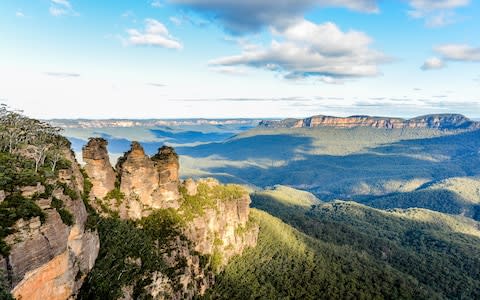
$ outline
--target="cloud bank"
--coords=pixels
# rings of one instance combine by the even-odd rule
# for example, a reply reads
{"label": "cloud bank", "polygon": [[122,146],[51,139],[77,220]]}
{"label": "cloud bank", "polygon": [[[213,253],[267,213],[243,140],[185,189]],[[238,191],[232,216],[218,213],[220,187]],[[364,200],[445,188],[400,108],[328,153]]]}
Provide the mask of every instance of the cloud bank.
{"label": "cloud bank", "polygon": [[302,78],[314,76],[325,82],[333,83],[333,79],[363,77],[379,75],[378,65],[389,61],[388,57],[382,53],[369,47],[373,40],[363,32],[355,31],[344,32],[333,23],[316,24],[306,20],[302,20],[282,30],[273,30],[272,35],[280,39],[273,39],[267,48],[260,45],[245,45],[242,54],[215,59],[210,62],[210,66],[247,66],[281,73],[286,79]]}

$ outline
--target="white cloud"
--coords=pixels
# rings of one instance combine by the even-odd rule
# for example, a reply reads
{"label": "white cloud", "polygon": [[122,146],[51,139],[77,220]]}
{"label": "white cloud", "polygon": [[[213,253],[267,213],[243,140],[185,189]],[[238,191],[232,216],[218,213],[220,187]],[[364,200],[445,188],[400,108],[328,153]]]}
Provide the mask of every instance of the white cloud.
{"label": "white cloud", "polygon": [[25,14],[23,12],[19,11],[18,10],[15,14],[16,17],[21,17],[19,18],[24,17],[25,17]]}
{"label": "white cloud", "polygon": [[228,75],[232,75],[243,76],[248,74],[248,71],[244,68],[236,66],[216,66],[211,68],[211,70],[215,72]]}
{"label": "white cloud", "polygon": [[170,22],[177,26],[179,26],[183,24],[183,23],[182,19],[173,16],[169,18]]}
{"label": "white cloud", "polygon": [[65,9],[53,6],[49,8],[49,11],[51,15],[57,17],[57,16],[61,16],[68,15],[68,11]]}
{"label": "white cloud", "polygon": [[157,0],[153,1],[152,0],[151,5],[152,7],[159,8],[163,7],[163,3],[161,1]]}
{"label": "white cloud", "polygon": [[416,10],[421,12],[425,12],[430,11],[442,9],[453,9],[458,7],[467,6],[470,2],[470,0],[410,0],[410,5]]}
{"label": "white cloud", "polygon": [[445,63],[440,59],[436,57],[432,57],[432,58],[427,59],[422,66],[421,69],[426,71],[429,70],[436,70],[441,69],[445,67]]}
{"label": "white cloud", "polygon": [[51,0],[50,5],[49,11],[51,15],[56,17],[60,16],[73,15],[79,15],[74,10],[70,2],[66,0]]}
{"label": "white cloud", "polygon": [[51,2],[60,6],[66,7],[67,8],[71,8],[71,3],[70,5],[69,1],[65,0],[51,0]]}
{"label": "white cloud", "polygon": [[166,48],[173,49],[182,49],[182,45],[180,42],[170,35],[168,30],[164,24],[154,19],[145,19],[145,28],[143,32],[136,29],[128,29],[127,32],[129,36],[128,39],[128,44],[139,46],[153,46]]}
{"label": "white cloud", "polygon": [[45,72],[45,75],[51,76],[51,77],[68,78],[73,78],[80,77],[80,74],[76,73],[60,72]]}
{"label": "white cloud", "polygon": [[362,32],[354,31],[343,32],[333,23],[316,24],[306,20],[302,20],[282,31],[273,30],[273,35],[282,41],[273,40],[268,48],[260,46],[244,48],[241,54],[217,59],[210,62],[211,66],[236,66],[243,65],[282,73],[288,79],[315,77],[325,82],[337,82],[340,78],[374,76],[379,75],[378,65],[390,61],[383,53],[370,49],[371,38]]}
{"label": "white cloud", "polygon": [[467,6],[470,4],[470,0],[410,0],[409,3],[413,10],[409,11],[409,15],[414,18],[425,18],[425,24],[429,27],[440,27],[454,23],[459,19],[455,13],[454,10],[458,8]]}
{"label": "white cloud", "polygon": [[449,44],[445,45],[439,46],[434,49],[437,53],[443,56],[444,59],[453,61],[476,62],[480,62],[480,47],[474,47],[464,44]]}

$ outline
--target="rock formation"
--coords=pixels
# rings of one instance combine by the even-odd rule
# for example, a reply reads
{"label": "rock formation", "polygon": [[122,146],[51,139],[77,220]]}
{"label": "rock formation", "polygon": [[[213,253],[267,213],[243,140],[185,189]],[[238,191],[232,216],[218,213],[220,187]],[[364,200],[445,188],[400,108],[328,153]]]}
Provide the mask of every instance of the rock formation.
{"label": "rock formation", "polygon": [[[144,150],[138,142],[133,142],[130,150],[119,159],[114,172],[108,160],[108,153],[106,147],[106,142],[102,139],[91,139],[83,149],[83,156],[86,163],[85,169],[92,182],[93,186],[90,198],[92,205],[101,213],[108,213],[108,211],[118,212],[120,217],[124,219],[139,219],[149,215],[154,209],[179,208],[180,202],[178,171],[179,167],[178,157],[173,148],[167,147],[160,148],[158,153],[151,158],[145,154]],[[117,187],[115,185],[115,178],[118,178]]]}
{"label": "rock formation", "polygon": [[[159,271],[144,274],[142,281],[148,279],[149,285],[142,288],[142,292],[155,298],[161,295],[174,299],[190,299],[205,292],[214,282],[214,271],[220,270],[233,256],[242,254],[245,248],[256,246],[259,227],[249,221],[249,212],[250,196],[241,187],[234,185],[222,185],[214,179],[203,179],[196,182],[190,178],[181,183],[179,179],[179,164],[178,157],[173,148],[164,146],[152,157],[147,156],[139,143],[133,142],[130,150],[121,157],[116,165],[117,187],[106,193],[104,198],[96,198],[91,195],[90,200],[102,215],[117,214],[123,219],[141,222],[160,209],[166,209],[182,220],[178,235],[158,241],[162,246],[157,250],[161,253],[164,246],[169,248],[163,258],[164,263],[172,269],[177,270],[175,274],[164,274]],[[91,141],[84,149],[84,157],[93,157],[87,152],[105,154],[105,144]],[[122,287],[123,299],[132,299],[134,286],[138,290],[138,281]],[[105,174],[111,169],[107,163],[102,165],[109,170],[100,170],[88,165],[92,162],[98,166],[97,160],[86,160],[86,169],[96,169],[95,174]],[[130,258],[137,266],[142,266],[142,257]],[[95,184],[101,184],[100,190],[106,186],[102,180],[92,181],[95,190]],[[202,257],[210,257],[207,264],[201,263]]]}
{"label": "rock formation", "polygon": [[[79,196],[83,189],[83,178],[78,165],[69,149],[64,149],[65,158],[71,162],[71,168],[59,170],[57,179],[51,179],[45,183],[51,191],[47,193],[44,185],[39,183],[31,187],[18,187],[24,197],[30,198],[39,195],[35,201],[45,214],[45,221],[41,223],[40,216],[27,220],[21,219],[16,222],[12,229],[13,233],[3,239],[10,248],[8,255],[0,258],[0,268],[13,296],[19,299],[42,299],[64,300],[75,296],[89,271],[93,268],[99,249],[99,238],[97,232],[86,228],[87,213],[85,205]],[[73,216],[73,225],[66,225],[52,201],[62,202],[63,208]]]}
{"label": "rock formation", "polygon": [[198,195],[198,185],[207,195],[215,200],[214,205],[204,209],[203,214],[194,217],[192,221],[188,223],[185,233],[190,240],[194,242],[195,248],[199,253],[211,255],[221,254],[221,265],[225,264],[231,257],[241,254],[245,248],[252,247],[256,245],[258,233],[258,228],[249,223],[249,206],[251,202],[248,193],[244,192],[237,196],[234,196],[229,199],[215,199],[217,190],[224,190],[226,186],[222,186],[214,179],[201,179],[197,183],[190,181],[185,181],[184,185],[186,192],[189,195],[194,197]]}
{"label": "rock formation", "polygon": [[319,115],[303,119],[287,119],[279,121],[261,121],[258,127],[267,128],[305,128],[328,127],[344,128],[365,127],[392,129],[419,128],[424,128],[444,130],[469,129],[480,129],[480,122],[475,122],[462,115],[454,114],[440,114],[436,115],[429,115],[408,119],[364,116],[336,117]]}
{"label": "rock formation", "polygon": [[94,198],[103,199],[108,193],[114,189],[115,185],[116,176],[109,159],[107,147],[108,142],[102,138],[91,138],[87,145],[83,147],[83,159],[85,163],[85,171],[93,185],[90,196]]}

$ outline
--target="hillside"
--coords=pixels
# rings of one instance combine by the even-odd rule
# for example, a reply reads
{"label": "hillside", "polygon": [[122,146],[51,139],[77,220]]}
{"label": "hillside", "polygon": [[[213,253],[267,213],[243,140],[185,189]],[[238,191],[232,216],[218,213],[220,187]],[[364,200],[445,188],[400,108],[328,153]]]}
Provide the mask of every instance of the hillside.
{"label": "hillside", "polygon": [[389,195],[376,197],[368,196],[358,198],[358,200],[367,205],[383,209],[402,208],[414,208],[412,207],[424,208],[441,212],[466,216],[480,221],[480,180],[476,177],[454,177],[420,187],[416,191],[401,193],[396,193]]}
{"label": "hillside", "polygon": [[241,182],[261,187],[272,186],[276,184],[288,185],[310,191],[323,200],[342,199],[354,199],[359,196],[377,196],[400,192],[411,192],[430,182],[435,182],[452,177],[474,176],[480,174],[480,131],[456,132],[444,132],[432,129],[383,129],[359,127],[350,129],[336,128],[260,129],[248,131],[224,142],[188,147],[177,147],[184,167],[181,171],[184,176],[215,176],[233,182]]}
{"label": "hillside", "polygon": [[415,279],[392,268],[381,262],[374,261],[369,255],[353,251],[349,246],[340,246],[314,239],[304,234],[265,212],[258,210],[252,210],[252,216],[260,225],[260,233],[257,248],[246,251],[243,257],[234,259],[218,277],[216,285],[208,291],[206,299],[365,299],[381,298],[426,299],[441,299],[440,295],[427,286],[418,283]]}
{"label": "hillside", "polygon": [[467,218],[453,216],[421,209],[399,210],[385,212],[351,202],[338,201],[330,203],[319,204],[311,208],[300,206],[285,205],[283,200],[261,192],[252,195],[253,205],[279,218],[279,220],[263,212],[255,211],[253,214],[260,224],[260,234],[257,247],[246,252],[242,258],[235,259],[220,276],[217,284],[209,294],[214,298],[226,299],[230,297],[261,298],[283,298],[287,297],[318,298],[373,298],[381,291],[382,298],[396,298],[437,299],[458,298],[474,299],[480,296],[480,236],[479,223]]}

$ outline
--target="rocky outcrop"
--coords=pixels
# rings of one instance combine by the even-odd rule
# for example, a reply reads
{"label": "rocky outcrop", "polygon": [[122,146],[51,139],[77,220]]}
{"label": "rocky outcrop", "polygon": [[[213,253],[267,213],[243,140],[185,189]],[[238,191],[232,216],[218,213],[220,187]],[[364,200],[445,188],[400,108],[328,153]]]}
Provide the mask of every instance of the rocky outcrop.
{"label": "rocky outcrop", "polygon": [[[52,190],[48,193],[45,186],[39,183],[35,186],[29,187],[18,187],[25,198],[40,195],[35,201],[45,214],[44,222],[38,217],[27,220],[21,219],[16,222],[12,229],[13,233],[3,239],[10,248],[8,255],[0,259],[0,267],[14,297],[18,299],[47,299],[60,300],[72,298],[79,290],[88,272],[93,268],[99,249],[99,238],[97,232],[86,229],[87,213],[85,205],[79,197],[83,189],[83,178],[78,165],[69,149],[65,149],[65,158],[71,162],[71,168],[60,170],[58,179],[50,179],[46,182]],[[54,198],[57,203],[61,202],[64,210],[68,212],[73,218],[73,224],[67,225],[53,203]]]}
{"label": "rocky outcrop", "polygon": [[[102,159],[92,159],[86,160],[85,170],[91,179],[93,186],[90,198],[92,204],[101,214],[115,212],[123,219],[138,219],[148,216],[154,209],[180,208],[179,182],[178,174],[179,166],[178,157],[172,147],[161,147],[158,153],[151,158],[145,154],[143,147],[137,142],[133,142],[130,150],[120,157],[116,166],[115,172],[104,157],[109,157],[102,139],[100,144],[97,139],[92,139],[84,149],[83,157],[98,157]],[[118,178],[118,186],[115,188],[115,178]]]}
{"label": "rocky outcrop", "polygon": [[437,115],[429,115],[408,119],[380,117],[362,116],[338,117],[326,116],[320,115],[311,117],[304,119],[287,119],[279,121],[272,121],[268,120],[259,122],[259,127],[264,128],[305,128],[328,127],[344,128],[365,127],[392,129],[419,128],[424,128],[444,130],[469,129],[480,129],[480,122],[475,122],[462,115],[456,114],[439,114]]}
{"label": "rocky outcrop", "polygon": [[99,138],[91,138],[87,145],[83,147],[83,161],[86,163],[84,168],[93,186],[90,196],[93,198],[103,199],[107,194],[109,192],[113,190],[115,186],[116,175],[111,165],[109,158],[107,147],[108,143],[105,139]]}
{"label": "rocky outcrop", "polygon": [[151,158],[146,155],[141,145],[134,141],[130,150],[124,156],[119,159],[116,169],[120,180],[120,191],[125,198],[119,209],[121,218],[136,219],[147,216],[155,209],[178,208],[180,195],[178,189],[178,167],[179,169],[178,157],[173,148],[167,147],[160,148],[158,153]]}
{"label": "rocky outcrop", "polygon": [[[227,263],[231,257],[242,254],[245,248],[252,247],[256,245],[258,233],[258,228],[255,224],[249,223],[249,214],[250,210],[249,206],[251,202],[249,195],[245,192],[222,200],[218,195],[223,193],[218,193],[219,190],[225,191],[225,186],[221,186],[215,179],[202,179],[196,184],[201,186],[202,191],[214,200],[214,205],[204,209],[203,214],[194,217],[192,221],[187,223],[185,234],[194,244],[195,250],[202,254],[213,255],[217,255],[219,259],[219,267]],[[193,193],[192,183],[188,182],[190,191],[186,190],[190,195],[195,197],[198,193]]]}

